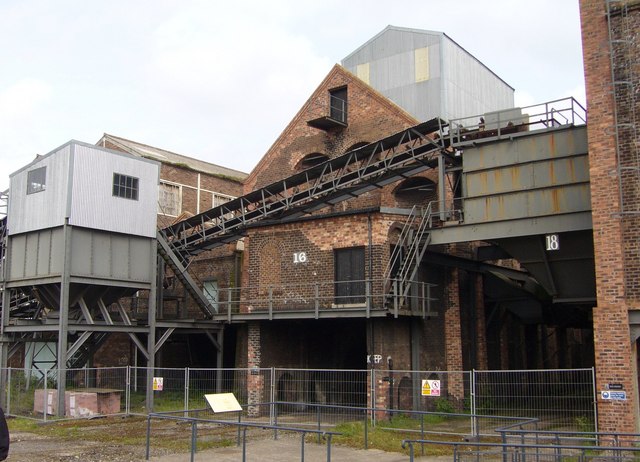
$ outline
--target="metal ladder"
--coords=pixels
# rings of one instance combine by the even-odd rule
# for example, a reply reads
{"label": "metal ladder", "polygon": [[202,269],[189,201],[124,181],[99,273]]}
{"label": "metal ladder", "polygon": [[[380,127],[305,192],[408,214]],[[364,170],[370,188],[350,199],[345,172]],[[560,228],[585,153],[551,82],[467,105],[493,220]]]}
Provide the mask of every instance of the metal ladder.
{"label": "metal ladder", "polygon": [[394,248],[383,276],[388,288],[387,293],[394,301],[394,305],[403,306],[405,303],[425,252],[430,243],[431,237],[428,231],[431,227],[433,214],[431,204],[425,208],[420,206],[413,207],[404,225],[397,243]]}

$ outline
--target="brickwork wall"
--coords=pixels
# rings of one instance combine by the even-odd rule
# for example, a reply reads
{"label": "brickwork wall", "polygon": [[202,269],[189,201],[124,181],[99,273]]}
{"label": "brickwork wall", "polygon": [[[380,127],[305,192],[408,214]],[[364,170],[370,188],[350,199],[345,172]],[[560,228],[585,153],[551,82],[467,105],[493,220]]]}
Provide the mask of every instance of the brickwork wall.
{"label": "brickwork wall", "polygon": [[[631,432],[638,429],[638,410],[637,397],[630,391],[635,389],[635,363],[629,333],[628,301],[624,286],[637,277],[633,274],[625,275],[625,227],[619,213],[621,209],[618,184],[614,130],[614,105],[612,90],[608,29],[604,0],[580,0],[587,100],[589,113],[589,127],[588,131],[591,195],[596,270],[597,304],[593,314],[595,355],[597,375],[597,390],[604,390],[608,383],[621,383],[630,396],[627,401],[598,400],[599,431]],[[634,267],[639,257],[628,255]],[[622,100],[619,108],[622,115],[625,111],[625,104]],[[637,47],[633,58],[637,67]],[[637,227],[632,239],[637,240]]]}
{"label": "brickwork wall", "polygon": [[[247,366],[251,369],[261,367],[261,351],[262,353],[261,338],[260,323],[251,321],[248,325],[248,339]],[[247,379],[248,395],[248,405],[261,403],[264,390],[264,376],[261,374],[250,374]],[[257,416],[260,412],[260,406],[248,406],[248,414],[251,416]]]}
{"label": "brickwork wall", "polygon": [[[452,371],[463,371],[462,340],[459,289],[459,276],[457,268],[450,270],[446,287],[445,330],[445,337],[446,341],[445,350],[447,370]],[[448,394],[461,408],[464,398],[464,384],[462,378],[457,378],[452,374],[448,383]]]}

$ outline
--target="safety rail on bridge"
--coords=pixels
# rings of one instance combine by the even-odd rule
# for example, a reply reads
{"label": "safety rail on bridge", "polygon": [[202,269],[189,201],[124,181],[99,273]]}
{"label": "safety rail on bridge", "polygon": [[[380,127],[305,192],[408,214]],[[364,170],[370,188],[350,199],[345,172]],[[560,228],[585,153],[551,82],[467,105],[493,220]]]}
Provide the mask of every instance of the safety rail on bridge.
{"label": "safety rail on bridge", "polygon": [[513,108],[450,120],[447,138],[451,146],[458,147],[466,144],[501,139],[526,134],[534,131],[549,130],[587,124],[587,110],[572,97],[519,108]]}
{"label": "safety rail on bridge", "polygon": [[212,302],[210,308],[214,319],[222,319],[229,322],[259,318],[272,319],[293,317],[297,318],[366,317],[392,315],[396,317],[404,315],[419,316],[425,318],[438,316],[432,304],[438,299],[435,295],[435,284],[424,282],[411,282],[412,290],[402,294],[403,282],[396,279],[365,279],[363,280],[335,281],[336,280],[271,285],[218,288],[203,287],[203,295]]}

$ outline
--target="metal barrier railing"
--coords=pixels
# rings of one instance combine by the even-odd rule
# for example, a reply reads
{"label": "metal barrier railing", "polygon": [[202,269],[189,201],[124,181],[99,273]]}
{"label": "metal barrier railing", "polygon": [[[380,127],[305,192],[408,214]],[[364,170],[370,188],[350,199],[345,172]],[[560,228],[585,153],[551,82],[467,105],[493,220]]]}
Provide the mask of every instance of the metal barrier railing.
{"label": "metal barrier railing", "polygon": [[523,132],[530,132],[536,130],[542,130],[568,126],[583,125],[587,123],[587,110],[572,97],[539,104],[518,108],[513,108],[451,120],[447,137],[452,145],[455,146],[479,140],[498,139],[504,136],[513,136]]}
{"label": "metal barrier railing", "polygon": [[189,423],[191,427],[190,458],[191,462],[195,461],[195,454],[197,450],[198,424],[212,424],[224,426],[234,426],[238,428],[237,445],[242,447],[242,462],[246,461],[247,432],[249,429],[274,430],[274,439],[278,439],[278,431],[283,431],[297,433],[301,434],[301,461],[304,461],[305,451],[305,437],[309,434],[317,434],[319,439],[321,438],[326,439],[327,443],[326,450],[327,458],[327,462],[331,461],[331,444],[333,436],[342,434],[338,432],[311,429],[291,426],[282,426],[251,422],[241,422],[242,412],[238,412],[238,421],[206,418],[202,418],[198,416],[201,413],[210,413],[210,409],[200,409],[187,412],[192,413],[196,413],[196,417],[185,416],[183,411],[174,411],[159,413],[150,413],[147,418],[146,447],[145,456],[145,460],[149,460],[151,449],[151,436],[152,434],[151,423],[153,419],[164,420],[170,420]]}
{"label": "metal barrier railing", "polygon": [[[511,461],[516,462],[531,460],[538,462],[572,460],[579,462],[597,461],[618,462],[630,460],[636,460],[640,452],[640,447],[630,446],[563,445],[527,443],[526,444],[516,443],[468,442],[457,442],[419,439],[407,439],[402,442],[403,449],[408,448],[410,462],[415,461],[415,445],[438,445],[451,447],[453,451],[453,460],[462,462],[468,460],[479,461],[491,456],[498,458],[502,457],[503,462]],[[540,451],[552,451],[544,453]]]}

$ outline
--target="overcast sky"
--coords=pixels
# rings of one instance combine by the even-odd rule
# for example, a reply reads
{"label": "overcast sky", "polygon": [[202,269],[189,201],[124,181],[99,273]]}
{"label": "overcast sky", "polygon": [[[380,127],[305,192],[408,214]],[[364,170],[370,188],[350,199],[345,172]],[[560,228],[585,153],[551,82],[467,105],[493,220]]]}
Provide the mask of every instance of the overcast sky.
{"label": "overcast sky", "polygon": [[186,0],[0,0],[0,191],[8,188],[10,174],[27,164],[38,154],[45,154],[72,139],[94,144],[105,132],[249,173],[332,66],[389,25],[444,32],[516,89],[516,105],[523,106],[569,96],[585,102],[578,0],[400,0],[392,1],[366,0],[246,0],[242,1]]}

